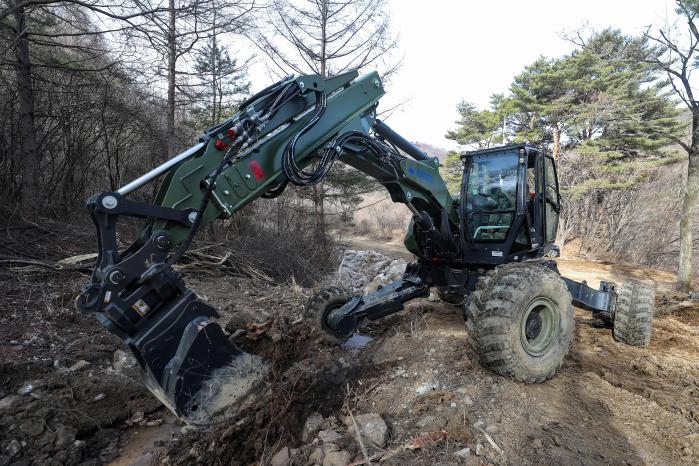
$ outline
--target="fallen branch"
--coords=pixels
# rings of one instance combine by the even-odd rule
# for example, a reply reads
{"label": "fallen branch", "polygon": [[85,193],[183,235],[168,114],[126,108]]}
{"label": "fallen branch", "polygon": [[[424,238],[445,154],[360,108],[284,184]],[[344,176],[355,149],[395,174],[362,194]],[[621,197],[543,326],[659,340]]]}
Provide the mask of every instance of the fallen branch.
{"label": "fallen branch", "polygon": [[12,258],[8,259],[0,259],[0,264],[13,264],[27,266],[32,266],[55,271],[64,271],[68,270],[83,271],[90,271],[90,267],[86,265],[74,264],[62,264],[58,262],[44,261],[26,258]]}
{"label": "fallen branch", "polygon": [[477,427],[485,436],[486,439],[489,443],[499,454],[503,454],[504,452],[494,441],[492,438],[486,431],[479,427]]}

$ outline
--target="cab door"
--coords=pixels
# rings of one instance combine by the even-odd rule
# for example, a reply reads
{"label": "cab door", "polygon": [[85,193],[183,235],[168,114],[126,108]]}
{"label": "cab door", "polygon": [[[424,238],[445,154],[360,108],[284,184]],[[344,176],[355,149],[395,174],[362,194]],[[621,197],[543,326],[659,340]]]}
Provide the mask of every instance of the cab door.
{"label": "cab door", "polygon": [[543,190],[544,210],[544,241],[546,245],[554,242],[556,237],[558,226],[560,211],[560,196],[556,168],[552,157],[546,154],[543,158],[544,164],[543,168],[544,182]]}

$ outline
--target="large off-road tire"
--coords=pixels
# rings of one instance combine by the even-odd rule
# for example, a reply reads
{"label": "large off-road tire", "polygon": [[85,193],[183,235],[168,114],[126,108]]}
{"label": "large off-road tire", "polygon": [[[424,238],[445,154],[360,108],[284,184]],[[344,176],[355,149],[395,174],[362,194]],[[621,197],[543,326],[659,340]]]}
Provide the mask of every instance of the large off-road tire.
{"label": "large off-road tire", "polygon": [[651,339],[653,315],[654,311],[655,293],[653,288],[639,282],[631,282],[626,284],[619,290],[616,301],[613,326],[613,334],[615,339],[632,346],[645,347],[649,345]]}
{"label": "large off-road tire", "polygon": [[311,296],[307,305],[307,312],[309,317],[313,319],[315,325],[325,337],[328,342],[339,344],[347,340],[352,335],[340,336],[336,335],[332,328],[330,328],[327,322],[327,318],[330,313],[346,304],[351,298],[350,294],[344,289],[337,287],[328,287],[319,290]]}
{"label": "large off-road tire", "polygon": [[471,345],[475,350],[483,366],[497,373],[521,382],[539,383],[551,378],[560,366],[569,349],[574,325],[573,307],[570,294],[565,283],[557,273],[538,262],[505,264],[494,269],[480,279],[471,297],[467,312],[468,318],[466,324]]}
{"label": "large off-road tire", "polygon": [[448,304],[461,305],[464,299],[464,295],[459,295],[458,293],[450,292],[448,288],[444,287],[436,287],[435,290],[437,295],[440,300]]}

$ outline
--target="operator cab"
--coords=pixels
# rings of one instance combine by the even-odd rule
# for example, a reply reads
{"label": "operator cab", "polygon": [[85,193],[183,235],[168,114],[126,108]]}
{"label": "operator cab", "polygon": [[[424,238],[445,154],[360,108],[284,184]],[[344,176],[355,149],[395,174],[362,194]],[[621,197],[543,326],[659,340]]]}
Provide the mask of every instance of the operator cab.
{"label": "operator cab", "polygon": [[465,263],[496,264],[543,256],[551,250],[556,236],[560,206],[560,198],[555,164],[551,157],[535,147],[517,144],[476,151],[463,154],[464,170],[460,197],[463,233],[465,237],[463,252]]}

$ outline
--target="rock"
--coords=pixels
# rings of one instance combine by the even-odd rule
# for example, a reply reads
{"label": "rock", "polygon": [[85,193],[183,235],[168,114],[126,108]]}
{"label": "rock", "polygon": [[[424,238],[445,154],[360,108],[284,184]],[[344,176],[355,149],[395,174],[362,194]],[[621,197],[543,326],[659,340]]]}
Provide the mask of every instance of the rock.
{"label": "rock", "polygon": [[465,462],[466,466],[481,466],[481,462],[479,458],[476,456],[472,455],[468,457],[467,457]]}
{"label": "rock", "polygon": [[315,436],[320,430],[322,426],[324,420],[322,416],[318,412],[314,413],[307,419],[302,432],[302,440],[304,443],[308,443],[312,441]]}
{"label": "rock", "polygon": [[322,465],[324,460],[325,454],[322,447],[316,447],[311,453],[307,461],[308,464],[318,465]]}
{"label": "rock", "polygon": [[61,424],[56,427],[56,432],[57,436],[56,441],[56,446],[61,447],[69,444],[75,440],[75,430],[71,427],[67,427]]}
{"label": "rock", "polygon": [[323,466],[347,466],[350,462],[350,454],[345,451],[336,451],[332,452],[326,453],[323,461]]}
{"label": "rock", "polygon": [[440,386],[439,382],[434,380],[431,380],[426,383],[417,387],[415,390],[420,395],[428,393],[428,392],[436,390],[440,388]]}
{"label": "rock", "polygon": [[140,422],[144,420],[144,413],[141,411],[137,411],[139,412],[136,412],[131,416],[129,420],[130,422],[135,424]]}
{"label": "rock", "polygon": [[20,397],[17,395],[9,395],[0,399],[0,411],[4,409],[10,408],[14,404],[16,400],[20,400]]}
{"label": "rock", "polygon": [[68,371],[73,372],[79,371],[84,369],[90,366],[91,365],[89,361],[83,360],[79,360],[74,364],[67,369]]}
{"label": "rock", "polygon": [[17,392],[18,395],[29,395],[35,391],[46,387],[47,383],[42,379],[35,379],[37,380],[27,381],[21,385]]}
{"label": "rock", "polygon": [[107,396],[103,393],[99,393],[94,397],[93,402],[95,402],[100,401],[106,397]]}
{"label": "rock", "polygon": [[468,458],[471,454],[471,452],[470,448],[464,448],[462,449],[457,451],[453,453],[453,457],[454,456],[458,458],[464,459]]}
{"label": "rock", "polygon": [[9,442],[9,443],[5,450],[9,455],[11,457],[13,457],[17,455],[20,451],[22,447],[20,443],[20,442],[15,439],[14,439]]}
{"label": "rock", "polygon": [[[355,420],[359,428],[362,437],[369,441],[370,444],[380,448],[386,441],[388,433],[388,427],[380,415],[376,413],[368,413],[355,416]],[[354,431],[353,424],[350,428],[353,433]]]}
{"label": "rock", "polygon": [[490,424],[486,426],[485,430],[487,433],[492,434],[496,433],[498,431],[498,427],[494,424]]}
{"label": "rock", "polygon": [[148,427],[156,427],[162,424],[163,423],[163,419],[157,419],[155,420],[154,420],[146,422],[145,426]]}
{"label": "rock", "polygon": [[191,432],[193,432],[197,430],[198,429],[194,426],[190,425],[184,425],[180,430],[181,434],[185,435]]}
{"label": "rock", "polygon": [[472,406],[474,403],[474,401],[468,396],[464,396],[463,400],[464,404],[468,406]]}
{"label": "rock", "polygon": [[119,349],[114,352],[112,366],[116,371],[121,373],[139,369],[138,368],[138,364],[135,358],[131,354]]}
{"label": "rock", "polygon": [[349,289],[353,293],[361,292],[366,293],[374,291],[380,287],[389,283],[401,277],[405,271],[406,263],[403,259],[392,260],[388,257],[374,251],[363,251],[347,250],[344,251],[339,272],[338,282],[344,287]]}
{"label": "rock", "polygon": [[82,440],[75,440],[73,443],[73,448],[80,450],[86,447],[86,442]]}
{"label": "rock", "polygon": [[323,453],[326,455],[331,452],[339,451],[339,447],[335,444],[331,443],[326,443],[322,445]]}
{"label": "rock", "polygon": [[436,417],[431,415],[427,415],[418,420],[416,424],[418,428],[423,428],[434,423],[436,421]]}
{"label": "rock", "polygon": [[271,458],[270,462],[270,466],[288,466],[290,462],[289,449],[285,446],[280,450]]}
{"label": "rock", "polygon": [[35,437],[41,434],[44,430],[44,425],[43,420],[36,418],[30,418],[22,423],[19,427],[20,431],[28,436]]}
{"label": "rock", "polygon": [[685,456],[691,456],[693,455],[693,451],[691,448],[687,447],[686,447],[682,449],[682,455]]}
{"label": "rock", "polygon": [[438,302],[439,300],[438,296],[432,291],[430,291],[430,293],[427,299],[430,302]]}
{"label": "rock", "polygon": [[539,438],[535,438],[532,442],[532,447],[535,449],[539,449],[543,447],[543,443],[541,439]]}
{"label": "rock", "polygon": [[478,442],[475,449],[475,453],[477,456],[481,456],[483,453],[483,445],[479,443]]}
{"label": "rock", "polygon": [[343,436],[334,430],[323,430],[318,433],[318,437],[325,443],[335,443],[343,437]]}

